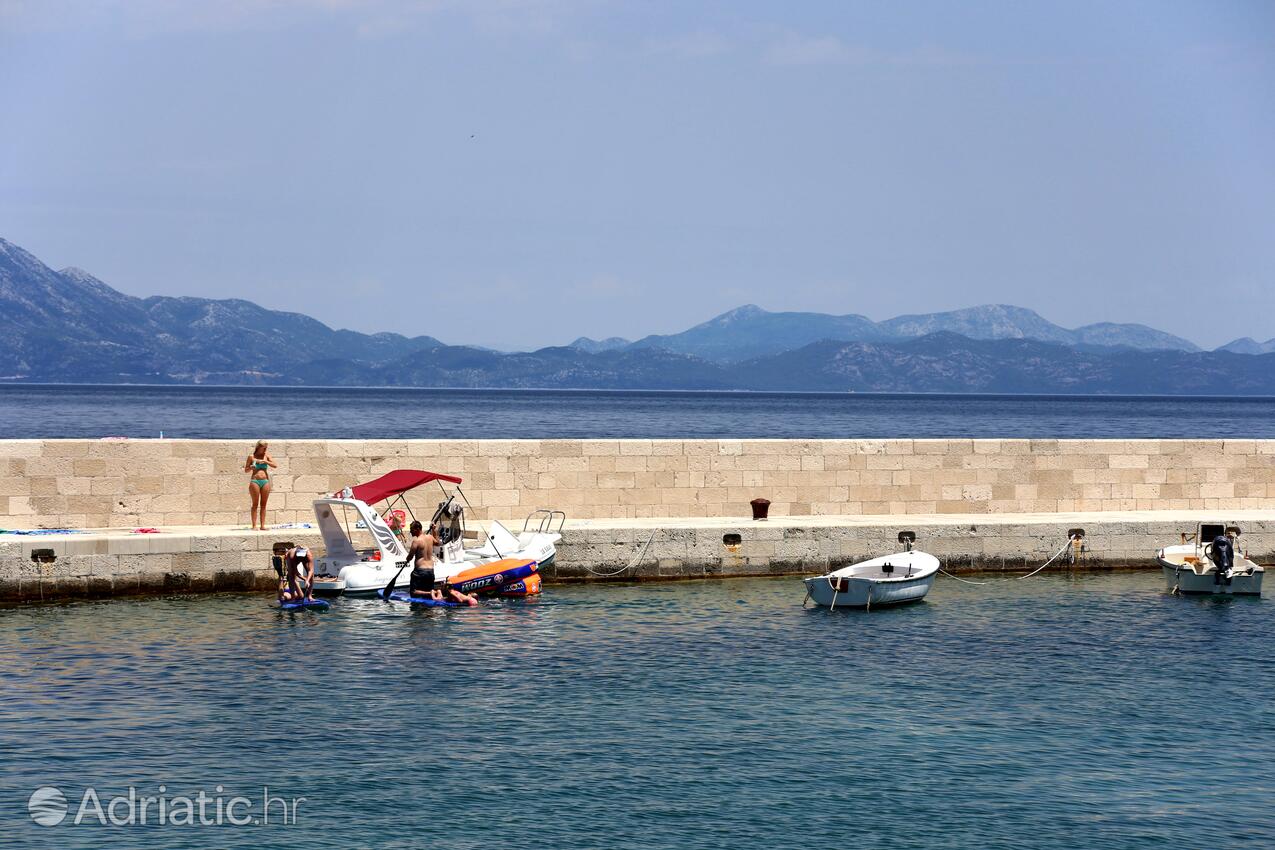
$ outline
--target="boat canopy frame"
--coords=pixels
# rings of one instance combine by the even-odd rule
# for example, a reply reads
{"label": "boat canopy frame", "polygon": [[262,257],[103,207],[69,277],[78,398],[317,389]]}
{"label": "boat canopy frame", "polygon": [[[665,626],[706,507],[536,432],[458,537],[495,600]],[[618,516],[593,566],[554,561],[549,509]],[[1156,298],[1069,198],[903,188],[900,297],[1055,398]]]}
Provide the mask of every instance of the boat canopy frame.
{"label": "boat canopy frame", "polygon": [[346,488],[352,497],[369,505],[384,501],[385,505],[379,513],[383,516],[393,511],[401,504],[413,521],[419,521],[405,494],[410,491],[431,482],[437,482],[445,497],[451,498],[444,485],[444,481],[457,485],[457,491],[464,480],[460,477],[423,470],[399,469],[382,475],[376,479]]}

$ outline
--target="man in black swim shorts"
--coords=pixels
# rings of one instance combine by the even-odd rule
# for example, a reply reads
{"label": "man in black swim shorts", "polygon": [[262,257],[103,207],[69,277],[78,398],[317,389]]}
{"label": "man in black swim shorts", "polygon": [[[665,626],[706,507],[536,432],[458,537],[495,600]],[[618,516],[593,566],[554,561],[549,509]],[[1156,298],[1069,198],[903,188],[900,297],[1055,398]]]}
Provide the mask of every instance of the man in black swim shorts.
{"label": "man in black swim shorts", "polygon": [[312,602],[315,567],[313,554],[305,547],[299,546],[289,550],[285,555],[284,560],[286,571],[286,593],[282,591],[280,595],[281,601],[301,601]]}
{"label": "man in black swim shorts", "polygon": [[422,524],[418,521],[413,521],[410,526],[411,540],[408,556],[409,560],[414,559],[415,564],[410,577],[410,592],[412,596],[441,598],[441,594],[434,589],[435,577],[433,554],[435,546],[441,544],[432,527],[429,533],[424,533]]}

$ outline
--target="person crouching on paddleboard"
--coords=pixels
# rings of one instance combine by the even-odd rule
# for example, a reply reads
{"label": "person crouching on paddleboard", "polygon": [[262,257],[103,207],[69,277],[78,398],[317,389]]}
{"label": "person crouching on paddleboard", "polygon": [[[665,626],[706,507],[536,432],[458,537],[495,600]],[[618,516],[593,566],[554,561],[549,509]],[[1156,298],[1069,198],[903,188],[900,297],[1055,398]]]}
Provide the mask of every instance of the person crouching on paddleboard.
{"label": "person crouching on paddleboard", "polygon": [[295,601],[300,601],[301,597],[299,595],[294,597],[293,590],[289,576],[289,572],[286,566],[286,555],[275,566],[278,577],[278,584],[277,595],[279,603],[287,603]]}
{"label": "person crouching on paddleboard", "polygon": [[427,597],[433,599],[442,599],[441,593],[435,589],[434,547],[442,544],[433,525],[428,533],[424,533],[421,521],[413,521],[409,528],[411,539],[407,559],[416,561],[410,576],[410,594],[415,597]]}
{"label": "person crouching on paddleboard", "polygon": [[287,570],[287,589],[285,593],[291,595],[291,601],[313,601],[312,594],[315,568],[313,554],[305,547],[296,547],[289,550],[285,558]]}

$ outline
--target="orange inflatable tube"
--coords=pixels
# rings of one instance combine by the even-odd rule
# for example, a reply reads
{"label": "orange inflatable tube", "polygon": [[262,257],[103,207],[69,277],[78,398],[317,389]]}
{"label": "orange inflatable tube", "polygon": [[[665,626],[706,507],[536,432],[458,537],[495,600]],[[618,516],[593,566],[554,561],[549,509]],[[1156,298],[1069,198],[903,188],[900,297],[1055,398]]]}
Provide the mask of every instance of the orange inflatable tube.
{"label": "orange inflatable tube", "polygon": [[537,572],[521,580],[508,584],[499,592],[499,596],[510,597],[521,597],[537,595],[541,592],[541,575]]}
{"label": "orange inflatable tube", "polygon": [[509,558],[468,568],[450,576],[447,580],[447,584],[464,593],[475,593],[481,595],[500,594],[505,586],[511,586],[534,577],[538,587],[539,581],[537,562],[533,560]]}

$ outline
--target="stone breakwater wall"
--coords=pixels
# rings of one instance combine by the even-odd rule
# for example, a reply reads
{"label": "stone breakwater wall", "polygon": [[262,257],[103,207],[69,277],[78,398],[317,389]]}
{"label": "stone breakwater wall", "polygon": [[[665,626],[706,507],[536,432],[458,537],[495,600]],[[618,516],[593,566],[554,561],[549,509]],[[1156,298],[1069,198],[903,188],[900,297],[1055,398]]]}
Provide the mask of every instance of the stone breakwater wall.
{"label": "stone breakwater wall", "polygon": [[[1083,546],[1068,552],[1050,567],[1050,573],[1121,568],[1155,569],[1154,551],[1193,527],[1197,518],[1188,512],[1033,515],[874,517],[810,517],[760,522],[720,519],[585,520],[565,528],[555,561],[543,570],[548,581],[636,580],[813,574],[897,549],[897,534],[907,529],[917,534],[917,547],[936,556],[950,572],[999,571],[1025,574],[1059,551],[1073,529],[1084,528]],[[233,529],[189,528],[154,534],[119,532],[0,539],[0,603],[148,594],[190,593],[229,590],[256,590],[268,594],[277,585],[269,564],[272,545],[286,541],[323,549],[317,533],[301,529],[248,532]],[[1275,563],[1275,521],[1267,512],[1226,513],[1244,529],[1241,547],[1260,563]]]}
{"label": "stone breakwater wall", "polygon": [[318,533],[302,529],[255,532],[210,529],[203,531],[186,530],[153,534],[112,533],[45,536],[0,536],[0,602],[35,601],[148,594],[163,594],[244,590],[273,591],[278,580],[269,562],[274,542],[287,542],[319,548],[323,543]]}
{"label": "stone breakwater wall", "polygon": [[[573,518],[746,517],[751,498],[770,498],[774,516],[953,514],[1159,510],[1242,510],[1275,508],[1275,440],[898,440],[507,440],[455,441],[279,440],[270,445],[278,465],[269,504],[271,522],[309,521],[312,498],[397,468],[419,468],[461,475],[475,517],[519,520],[536,508],[559,508]],[[117,527],[246,523],[249,500],[243,464],[253,444],[246,440],[0,440],[0,528]],[[435,488],[413,494],[414,503],[428,508],[439,496]]]}
{"label": "stone breakwater wall", "polygon": [[[661,525],[657,519],[639,525],[593,522],[566,529],[555,563],[545,573],[550,580],[637,579],[802,574],[818,574],[896,550],[899,531],[916,533],[916,547],[937,557],[948,571],[1026,573],[1042,565],[1066,545],[1072,530],[1083,530],[1083,539],[1051,564],[1050,571],[1125,569],[1159,569],[1153,557],[1157,548],[1177,543],[1181,532],[1194,530],[1197,517],[1173,512],[1032,515],[798,519],[761,522],[702,521]],[[1260,512],[1239,512],[1225,515],[1242,528],[1241,549],[1261,564],[1275,563],[1275,518]]]}

